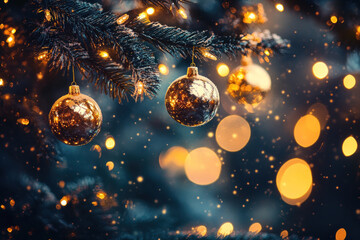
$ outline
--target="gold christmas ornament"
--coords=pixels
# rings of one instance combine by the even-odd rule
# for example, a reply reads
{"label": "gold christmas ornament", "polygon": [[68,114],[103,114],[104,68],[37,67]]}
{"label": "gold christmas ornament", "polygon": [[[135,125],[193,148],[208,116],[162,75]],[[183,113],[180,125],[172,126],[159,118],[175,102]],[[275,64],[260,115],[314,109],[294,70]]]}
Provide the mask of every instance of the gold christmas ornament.
{"label": "gold christmas ornament", "polygon": [[97,103],[90,97],[80,93],[80,89],[78,85],[71,85],[69,88],[69,94],[63,96],[54,103],[49,114],[49,122],[52,132],[58,139],[66,144],[76,146],[84,145],[90,142],[100,131],[102,120],[102,115],[101,110]]}
{"label": "gold christmas ornament", "polygon": [[166,93],[165,102],[166,108],[170,116],[176,121],[185,126],[194,127],[208,123],[216,114],[220,101],[219,93],[217,88],[213,82],[207,78],[198,74],[198,68],[193,65],[187,69],[187,75],[182,76],[175,80],[169,87]]}
{"label": "gold christmas ornament", "polygon": [[244,104],[247,108],[248,107],[252,108],[257,106],[264,98],[271,88],[271,79],[269,75],[265,69],[258,65],[252,63],[250,58],[246,57],[242,62],[240,66],[233,70],[229,77],[228,81],[227,92],[231,97],[235,101],[240,104]]}

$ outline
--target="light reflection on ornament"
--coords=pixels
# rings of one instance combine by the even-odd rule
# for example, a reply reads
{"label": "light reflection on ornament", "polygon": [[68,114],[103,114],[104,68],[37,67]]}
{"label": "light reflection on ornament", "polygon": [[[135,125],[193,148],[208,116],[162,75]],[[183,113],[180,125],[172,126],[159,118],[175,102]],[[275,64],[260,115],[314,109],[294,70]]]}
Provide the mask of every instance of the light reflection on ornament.
{"label": "light reflection on ornament", "polygon": [[243,118],[237,115],[231,115],[221,120],[222,121],[218,124],[215,135],[216,140],[220,147],[227,151],[234,152],[238,151],[245,147],[249,140],[251,135],[251,130],[250,126],[247,121]]}
{"label": "light reflection on ornament", "polygon": [[345,76],[343,80],[343,84],[345,88],[350,89],[352,89],[356,84],[356,80],[354,76],[350,74],[349,74]]}
{"label": "light reflection on ornament", "polygon": [[353,136],[348,136],[344,141],[342,145],[342,151],[344,155],[344,156],[348,157],[352,155],[357,151],[358,145],[357,141],[356,140]]}
{"label": "light reflection on ornament", "polygon": [[219,178],[221,171],[221,162],[219,158],[215,152],[210,149],[205,147],[201,147],[193,150],[189,153],[185,161],[185,172],[188,179],[192,182],[199,185],[208,185],[213,183]]}
{"label": "light reflection on ornament", "polygon": [[226,77],[229,73],[230,70],[228,66],[224,63],[219,63],[217,66],[217,71],[219,75],[219,76],[224,77]]}
{"label": "light reflection on ornament", "polygon": [[341,228],[337,230],[335,237],[336,240],[343,240],[345,239],[347,234],[346,235],[346,230],[343,228]]}
{"label": "light reflection on ornament", "polygon": [[116,143],[114,138],[112,136],[108,136],[106,139],[105,144],[106,148],[109,150],[113,149],[114,148]]}
{"label": "light reflection on ornament", "polygon": [[112,161],[108,161],[106,164],[106,166],[107,166],[109,171],[112,171],[114,168],[114,163]]}
{"label": "light reflection on ornament", "polygon": [[279,170],[276,177],[276,184],[279,192],[283,200],[290,205],[299,205],[305,201],[309,196],[311,192],[313,183],[311,170],[309,165],[303,160],[298,158],[294,158],[284,163]]}
{"label": "light reflection on ornament", "polygon": [[327,65],[323,62],[317,62],[313,65],[312,69],[314,76],[319,79],[323,79],[328,76],[329,71]]}
{"label": "light reflection on ornament", "polygon": [[294,137],[296,141],[300,146],[305,147],[309,147],[313,145],[318,139],[320,135],[321,129],[320,123],[318,119],[314,116],[309,114],[300,118],[297,122],[294,128]]}
{"label": "light reflection on ornament", "polygon": [[164,64],[159,64],[158,69],[159,67],[159,72],[164,75],[168,75],[169,73],[169,68]]}
{"label": "light reflection on ornament", "polygon": [[230,235],[234,230],[233,224],[230,222],[225,222],[227,223],[223,223],[220,227],[217,233],[217,237],[223,238]]}
{"label": "light reflection on ornament", "polygon": [[253,233],[254,234],[258,234],[262,229],[262,227],[260,223],[256,222],[257,223],[253,223],[249,228],[249,232]]}

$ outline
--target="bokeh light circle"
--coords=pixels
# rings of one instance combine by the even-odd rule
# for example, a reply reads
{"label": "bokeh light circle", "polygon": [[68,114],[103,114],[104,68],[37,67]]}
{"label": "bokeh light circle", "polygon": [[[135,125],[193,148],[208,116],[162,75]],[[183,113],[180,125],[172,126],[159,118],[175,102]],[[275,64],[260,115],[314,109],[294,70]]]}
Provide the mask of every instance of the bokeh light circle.
{"label": "bokeh light circle", "polygon": [[219,229],[217,233],[217,236],[220,237],[225,237],[231,234],[234,230],[233,224],[230,222],[226,222],[222,224]]}
{"label": "bokeh light circle", "polygon": [[313,65],[312,69],[314,76],[319,79],[323,79],[327,76],[329,72],[328,67],[324,62],[317,62]]}
{"label": "bokeh light circle", "polygon": [[300,146],[305,147],[309,147],[313,145],[318,139],[320,135],[321,130],[321,126],[319,120],[314,116],[309,114],[300,118],[297,122],[294,128],[294,137],[296,141]]}
{"label": "bokeh light circle", "polygon": [[220,147],[230,152],[235,152],[240,150],[245,147],[250,139],[251,134],[251,130],[250,126],[247,121],[243,118],[237,115],[231,115],[221,120],[222,121],[218,124],[215,135],[216,140]]}
{"label": "bokeh light circle", "polygon": [[215,152],[210,149],[205,147],[201,147],[193,150],[189,153],[185,161],[185,172],[188,179],[192,182],[199,185],[207,185],[211,184],[216,181],[219,177],[221,172],[221,162],[219,158]]}
{"label": "bokeh light circle", "polygon": [[342,149],[344,156],[348,157],[352,155],[357,151],[358,145],[358,144],[356,140],[353,136],[348,136],[344,141],[342,145]]}
{"label": "bokeh light circle", "polygon": [[343,84],[345,88],[350,89],[352,89],[356,84],[356,80],[354,76],[350,74],[349,74],[345,76],[343,80]]}
{"label": "bokeh light circle", "polygon": [[346,237],[346,230],[343,228],[341,228],[337,230],[335,237],[336,240],[344,240]]}
{"label": "bokeh light circle", "polygon": [[307,162],[299,158],[295,158],[288,161],[282,165],[277,174],[276,179],[276,184],[279,191],[281,195],[283,200],[287,203],[291,205],[299,205],[307,199],[311,192],[312,188],[313,181],[312,174],[310,167]]}
{"label": "bokeh light circle", "polygon": [[258,234],[262,229],[262,227],[260,223],[256,222],[257,223],[253,223],[249,228],[249,232],[253,233],[254,234]]}
{"label": "bokeh light circle", "polygon": [[165,154],[161,154],[159,158],[159,163],[161,168],[163,169],[178,170],[183,168],[185,163],[186,158],[188,154],[188,150],[184,148],[179,146],[175,146],[168,149]]}

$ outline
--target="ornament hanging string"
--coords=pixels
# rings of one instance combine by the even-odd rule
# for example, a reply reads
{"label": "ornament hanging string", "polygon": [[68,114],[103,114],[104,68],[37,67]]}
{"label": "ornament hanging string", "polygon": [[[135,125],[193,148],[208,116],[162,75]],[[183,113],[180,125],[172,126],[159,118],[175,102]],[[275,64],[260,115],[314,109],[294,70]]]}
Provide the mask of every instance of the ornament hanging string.
{"label": "ornament hanging string", "polygon": [[72,64],[72,71],[73,79],[71,83],[71,85],[77,85],[76,81],[75,80],[74,66],[74,64]]}
{"label": "ornament hanging string", "polygon": [[196,67],[196,65],[194,61],[195,53],[195,46],[193,46],[192,57],[192,64],[191,62],[190,66],[195,67]]}

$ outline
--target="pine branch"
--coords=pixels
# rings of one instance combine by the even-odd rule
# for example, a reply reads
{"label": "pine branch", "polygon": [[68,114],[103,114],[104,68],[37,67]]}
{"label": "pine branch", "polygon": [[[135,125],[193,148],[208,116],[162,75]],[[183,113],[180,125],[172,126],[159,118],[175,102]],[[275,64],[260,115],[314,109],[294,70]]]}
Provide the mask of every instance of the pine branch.
{"label": "pine branch", "polygon": [[143,0],[141,1],[145,4],[150,4],[154,5],[159,6],[165,9],[169,9],[169,10],[173,7],[177,8],[175,9],[180,9],[182,3],[189,3],[192,1],[188,0]]}

